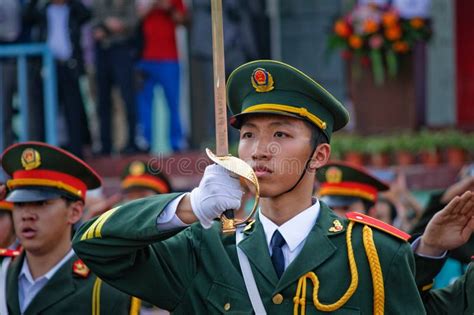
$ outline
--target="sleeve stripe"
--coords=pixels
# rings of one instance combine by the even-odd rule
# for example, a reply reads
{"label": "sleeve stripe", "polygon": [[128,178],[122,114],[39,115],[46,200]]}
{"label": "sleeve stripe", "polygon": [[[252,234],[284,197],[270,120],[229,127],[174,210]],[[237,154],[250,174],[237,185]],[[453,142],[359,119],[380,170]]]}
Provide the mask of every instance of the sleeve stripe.
{"label": "sleeve stripe", "polygon": [[102,227],[105,222],[110,216],[112,214],[119,208],[117,207],[110,210],[109,210],[103,214],[98,218],[95,221],[87,230],[81,237],[81,241],[90,239],[95,237],[96,238],[100,238],[101,236],[101,231]]}
{"label": "sleeve stripe", "polygon": [[108,219],[118,208],[118,207],[108,211],[102,215],[101,216],[98,220],[99,222],[96,229],[95,228],[94,237],[96,238],[100,238],[102,237],[101,232],[101,230],[103,226]]}
{"label": "sleeve stripe", "polygon": [[95,220],[93,224],[88,228],[86,232],[85,231],[81,238],[81,242],[83,240],[91,239],[93,236],[95,228],[99,222],[100,218],[99,216],[99,218]]}

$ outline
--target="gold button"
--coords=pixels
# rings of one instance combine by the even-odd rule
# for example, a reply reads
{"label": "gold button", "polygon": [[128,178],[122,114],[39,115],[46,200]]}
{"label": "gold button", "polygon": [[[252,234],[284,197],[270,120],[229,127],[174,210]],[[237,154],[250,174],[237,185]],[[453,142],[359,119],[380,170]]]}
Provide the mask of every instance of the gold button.
{"label": "gold button", "polygon": [[272,300],[274,304],[281,304],[283,301],[283,296],[281,294],[277,294],[273,296]]}
{"label": "gold button", "polygon": [[226,311],[230,310],[231,306],[230,303],[226,303],[224,306],[224,310]]}

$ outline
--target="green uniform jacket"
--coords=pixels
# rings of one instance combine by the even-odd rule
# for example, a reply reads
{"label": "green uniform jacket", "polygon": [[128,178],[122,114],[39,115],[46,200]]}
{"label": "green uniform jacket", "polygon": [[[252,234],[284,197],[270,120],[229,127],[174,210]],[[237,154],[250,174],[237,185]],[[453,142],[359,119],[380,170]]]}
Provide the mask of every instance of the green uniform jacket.
{"label": "green uniform jacket", "polygon": [[[80,228],[73,241],[74,249],[87,265],[103,279],[123,291],[148,301],[175,314],[253,314],[252,308],[241,273],[235,246],[235,235],[223,236],[218,223],[207,231],[197,223],[181,231],[161,232],[157,229],[156,220],[166,206],[177,194],[155,196],[131,202],[107,212],[94,221],[87,222]],[[321,203],[321,210],[317,222],[308,236],[301,252],[287,268],[279,281],[272,265],[262,225],[258,220],[246,234],[239,246],[248,257],[264,304],[268,314],[293,314],[293,298],[296,292],[298,279],[307,272],[314,271],[320,280],[319,300],[324,303],[332,303],[340,299],[347,289],[351,280],[346,245],[346,229],[348,222],[336,216],[325,204]],[[414,280],[414,261],[410,246],[404,241],[374,229],[374,239],[380,257],[385,286],[385,314],[424,314],[424,308]],[[359,278],[359,285],[351,299],[333,314],[373,314],[372,279],[362,241],[362,224],[356,224],[353,230],[353,243]],[[312,285],[308,282],[306,314],[321,314],[312,303]],[[336,218],[342,223],[343,229],[336,232],[329,232]],[[280,293],[284,299],[275,305],[273,297]]]}
{"label": "green uniform jacket", "polygon": [[[85,278],[78,275],[73,272],[73,263],[79,259],[75,255],[63,265],[33,299],[23,314],[20,310],[18,292],[18,278],[24,259],[24,253],[19,258],[14,261],[10,266],[7,277],[7,296],[8,310],[10,315],[35,315],[39,314],[46,315],[82,314],[103,315],[107,315],[111,314],[115,315],[128,314],[130,301],[130,297],[98,279],[95,275],[91,273]],[[93,297],[96,292],[96,298]]]}
{"label": "green uniform jacket", "polygon": [[417,275],[417,282],[419,283],[426,309],[428,314],[460,314],[470,315],[474,314],[474,262],[470,263],[464,275],[448,286],[442,289],[430,290],[432,285],[434,276],[440,271],[445,260],[436,260],[424,258],[416,256],[416,265],[420,268],[419,275]]}

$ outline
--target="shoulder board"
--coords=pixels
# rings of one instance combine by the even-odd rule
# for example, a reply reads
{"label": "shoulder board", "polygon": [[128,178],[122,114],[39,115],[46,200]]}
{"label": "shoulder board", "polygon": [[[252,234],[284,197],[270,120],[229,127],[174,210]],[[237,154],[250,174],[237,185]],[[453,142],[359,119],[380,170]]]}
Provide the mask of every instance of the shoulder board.
{"label": "shoulder board", "polygon": [[22,250],[5,249],[1,248],[0,251],[0,256],[5,257],[15,257],[20,255],[21,251]]}
{"label": "shoulder board", "polygon": [[411,235],[400,230],[386,223],[374,218],[367,215],[355,212],[346,213],[346,217],[351,221],[353,221],[368,225],[383,231],[405,241],[407,241],[411,236]]}
{"label": "shoulder board", "polygon": [[73,264],[73,273],[83,278],[87,278],[88,277],[90,273],[90,269],[83,263],[81,259],[77,259]]}

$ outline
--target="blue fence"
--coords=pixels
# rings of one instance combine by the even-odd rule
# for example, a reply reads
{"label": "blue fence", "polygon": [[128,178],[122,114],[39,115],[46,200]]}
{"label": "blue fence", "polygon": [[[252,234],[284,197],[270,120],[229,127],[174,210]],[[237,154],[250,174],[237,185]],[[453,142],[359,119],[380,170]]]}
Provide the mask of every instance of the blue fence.
{"label": "blue fence", "polygon": [[[46,44],[22,44],[18,45],[0,45],[0,57],[5,57],[16,58],[17,62],[17,73],[20,119],[20,123],[22,127],[18,132],[19,141],[27,141],[29,138],[27,127],[30,119],[28,111],[28,83],[27,58],[31,56],[41,56],[43,65],[42,69],[44,104],[44,116],[45,138],[46,142],[53,145],[57,145],[56,123],[57,109],[57,95],[56,72],[54,59],[49,49]],[[4,131],[3,120],[3,110],[0,110],[0,130]],[[3,109],[5,105],[11,104],[2,104],[4,98],[0,98],[0,108]],[[4,148],[3,137],[0,137],[0,148]],[[2,79],[0,74],[0,92],[1,94]]]}

